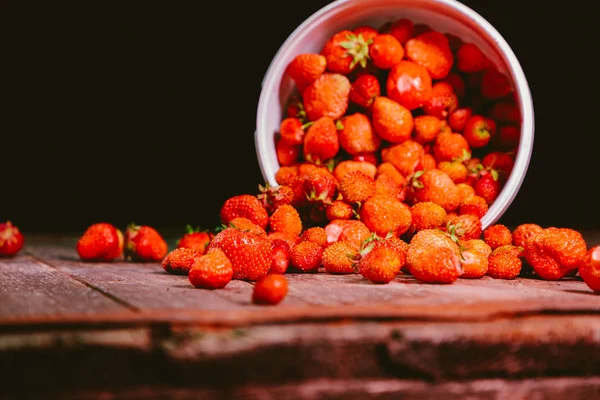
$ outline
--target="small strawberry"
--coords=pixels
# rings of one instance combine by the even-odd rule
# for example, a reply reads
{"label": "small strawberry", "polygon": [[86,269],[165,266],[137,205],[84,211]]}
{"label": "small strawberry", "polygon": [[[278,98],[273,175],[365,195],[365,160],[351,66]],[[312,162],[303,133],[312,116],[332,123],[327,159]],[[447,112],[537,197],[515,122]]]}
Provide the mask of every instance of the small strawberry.
{"label": "small strawberry", "polygon": [[310,203],[316,203],[329,204],[338,196],[338,180],[328,169],[322,168],[313,171],[308,175],[304,184],[304,191]]}
{"label": "small strawberry", "polygon": [[338,242],[343,242],[347,243],[356,251],[360,250],[362,244],[367,238],[371,236],[371,232],[367,226],[362,222],[357,220],[353,220],[350,224],[346,225],[342,230],[338,238]]}
{"label": "small strawberry", "polygon": [[215,248],[220,248],[231,262],[233,267],[233,279],[238,279],[251,281],[255,281],[265,275],[270,269],[273,256],[271,246],[271,240],[268,236],[262,235],[258,235],[250,231],[242,230],[232,227],[228,227],[217,234],[209,244],[208,249]]}
{"label": "small strawberry", "polygon": [[360,274],[366,279],[374,283],[383,284],[388,283],[398,275],[404,265],[404,261],[396,249],[392,246],[386,244],[379,240],[375,240],[367,245],[361,252],[360,259],[356,266]]}
{"label": "small strawberry", "polygon": [[483,231],[483,240],[493,249],[503,246],[512,244],[512,234],[510,230],[507,226],[500,224],[496,224],[489,227]]}
{"label": "small strawberry", "polygon": [[482,227],[481,220],[476,216],[469,214],[462,215],[459,215],[448,217],[446,231],[452,235],[454,235],[458,238],[463,240],[480,239],[482,234]]}
{"label": "small strawberry", "polygon": [[402,18],[393,22],[389,27],[388,33],[395,37],[401,44],[405,44],[413,35],[414,31],[414,23],[410,19],[406,18]]}
{"label": "small strawberry", "polygon": [[463,272],[460,262],[460,250],[458,244],[453,241],[448,235],[437,229],[426,229],[415,234],[410,240],[407,254],[406,264],[409,273],[414,276],[417,280],[428,283],[438,283],[447,284],[455,282]]}
{"label": "small strawberry", "polygon": [[371,163],[364,161],[343,160],[334,167],[333,174],[340,182],[345,176],[354,171],[361,171],[367,175],[374,178],[376,174],[377,167]]}
{"label": "small strawberry", "polygon": [[358,113],[345,116],[340,120],[342,128],[339,132],[339,144],[348,154],[353,155],[366,152],[374,152],[378,150],[381,144],[381,139],[374,131],[370,119],[364,114]]}
{"label": "small strawberry", "polygon": [[423,171],[427,170],[436,169],[437,168],[437,164],[436,157],[431,154],[427,153],[422,155],[420,162],[419,163],[415,169],[415,171]]}
{"label": "small strawberry", "polygon": [[347,242],[334,242],[324,250],[322,257],[322,264],[326,272],[334,274],[349,274],[354,273],[355,269],[356,256],[356,249]]}
{"label": "small strawberry", "polygon": [[378,166],[380,162],[379,160],[379,156],[378,152],[359,152],[361,153],[353,154],[351,158],[354,161],[368,162],[376,166]]}
{"label": "small strawberry", "polygon": [[377,77],[371,74],[362,74],[352,83],[349,98],[350,101],[358,105],[367,109],[371,107],[376,98],[380,96],[381,90],[379,80]]}
{"label": "small strawberry", "polygon": [[297,94],[292,94],[288,99],[286,103],[286,108],[285,117],[293,118],[297,118],[303,123],[307,123],[307,118],[301,98]]}
{"label": "small strawberry", "polygon": [[290,247],[299,242],[300,241],[300,237],[291,235],[281,232],[271,232],[267,234],[267,238],[271,241],[278,239],[282,240],[289,244]]}
{"label": "small strawberry", "polygon": [[380,96],[375,99],[372,108],[372,120],[375,131],[380,138],[392,143],[402,143],[410,139],[414,124],[412,115],[410,110],[390,98],[384,96]]}
{"label": "small strawberry", "polygon": [[547,280],[558,280],[578,268],[587,251],[587,244],[580,233],[570,228],[564,228],[548,227],[542,232],[530,238],[525,244],[524,254],[527,261],[532,267],[538,276]]}
{"label": "small strawberry", "polygon": [[388,162],[383,162],[377,166],[376,175],[377,178],[380,175],[386,175],[392,178],[399,186],[403,186],[406,184],[407,180],[398,170],[392,163]]}
{"label": "small strawberry", "polygon": [[310,126],[308,122],[305,126],[300,119],[296,118],[289,117],[282,120],[279,129],[279,134],[282,142],[291,146],[301,146],[304,142],[305,130]]}
{"label": "small strawberry", "polygon": [[324,73],[314,82],[305,89],[303,93],[303,103],[307,116],[310,121],[316,121],[323,117],[328,117],[334,119],[339,119],[344,115],[348,107],[351,84],[348,78],[344,75],[333,73]]}
{"label": "small strawberry", "polygon": [[499,179],[498,174],[493,172],[485,174],[478,177],[473,184],[473,187],[477,195],[485,199],[489,206],[491,205],[499,195],[502,188]]}
{"label": "small strawberry", "polygon": [[373,38],[371,45],[369,47],[369,54],[374,66],[380,69],[386,70],[391,68],[402,60],[404,56],[404,49],[401,43],[391,34],[379,34]]}
{"label": "small strawberry", "polygon": [[413,205],[410,209],[412,216],[412,225],[410,231],[413,234],[419,231],[427,229],[440,229],[446,226],[447,218],[447,213],[443,207],[433,202],[428,201],[424,202],[420,202]]}
{"label": "small strawberry", "polygon": [[451,128],[454,132],[461,133],[464,131],[466,125],[468,120],[470,119],[473,114],[472,108],[468,107],[461,107],[456,109],[451,113],[449,114],[448,119],[448,123]]}
{"label": "small strawberry", "polygon": [[282,232],[294,236],[299,236],[302,232],[302,221],[297,209],[288,204],[283,204],[276,209],[270,217],[268,225],[270,232]]}
{"label": "small strawberry", "polygon": [[327,234],[324,228],[320,226],[314,226],[316,227],[311,227],[304,230],[300,236],[300,241],[310,241],[314,242],[318,244],[323,248],[327,247]]}
{"label": "small strawberry", "polygon": [[508,95],[512,92],[512,88],[511,83],[507,75],[494,68],[488,68],[483,74],[481,80],[481,93],[483,97],[489,100],[496,100],[504,97]]}
{"label": "small strawberry", "polygon": [[480,196],[474,194],[464,199],[461,203],[458,210],[458,214],[463,215],[470,214],[475,216],[480,219],[484,217],[488,210],[489,206],[485,199]]}
{"label": "small strawberry", "polygon": [[270,216],[280,205],[287,204],[292,204],[294,198],[294,194],[293,190],[290,186],[282,184],[276,186],[272,186],[267,183],[258,186],[259,190],[257,197],[261,202]]}
{"label": "small strawberry", "polygon": [[291,247],[290,256],[290,265],[301,272],[316,272],[321,265],[322,260],[322,256],[324,249],[317,243],[310,241],[301,241]]}
{"label": "small strawberry", "polygon": [[460,196],[456,185],[446,173],[438,169],[427,169],[429,170],[419,171],[412,175],[408,185],[410,198],[415,202],[424,202],[429,201],[440,205],[448,212],[456,211],[460,204]]}
{"label": "small strawberry", "polygon": [[4,223],[0,223],[0,257],[4,256],[8,257],[16,255],[22,248],[24,244],[24,237],[17,226],[13,225],[10,220]]}
{"label": "small strawberry", "polygon": [[232,219],[239,217],[247,218],[265,230],[270,216],[260,200],[255,195],[247,194],[241,194],[226,199],[220,210],[220,219],[223,225],[229,225]]}
{"label": "small strawberry", "polygon": [[326,217],[328,221],[332,221],[337,219],[342,220],[349,220],[355,216],[355,211],[353,207],[348,203],[342,200],[336,200],[326,206]]}
{"label": "small strawberry", "polygon": [[319,118],[309,127],[304,139],[303,154],[305,160],[311,163],[320,165],[336,156],[340,148],[339,138],[337,128],[333,118],[326,116]]}
{"label": "small strawberry", "polygon": [[296,56],[287,67],[286,72],[294,81],[300,92],[302,92],[305,88],[316,80],[325,72],[327,65],[327,61],[326,57],[320,54],[308,53],[304,53]]}
{"label": "small strawberry", "polygon": [[209,250],[204,254],[196,257],[188,274],[188,278],[191,284],[196,288],[215,289],[220,289],[226,286],[232,280],[233,274],[233,265],[223,251],[217,247]]}
{"label": "small strawberry", "polygon": [[344,201],[351,204],[358,203],[362,203],[366,201],[375,194],[376,186],[373,178],[360,171],[354,171],[345,176],[339,183],[339,191],[342,196]]}
{"label": "small strawberry", "polygon": [[406,196],[405,187],[398,184],[395,179],[388,175],[384,174],[379,174],[375,180],[375,194],[382,194],[389,195],[395,197],[400,201],[404,201]]}
{"label": "small strawberry", "polygon": [[372,232],[382,237],[387,236],[389,232],[394,236],[400,236],[407,232],[411,225],[412,221],[412,216],[409,207],[395,197],[389,195],[377,194],[368,199],[362,206],[359,211],[360,219],[369,229]]}
{"label": "small strawberry", "polygon": [[434,116],[430,115],[422,115],[414,118],[414,135],[413,140],[422,145],[434,141],[440,131],[441,125],[440,119]]}
{"label": "small strawberry", "polygon": [[168,253],[162,261],[161,265],[166,272],[170,274],[181,275],[188,275],[191,268],[194,263],[196,257],[203,254],[192,249],[183,247],[184,248],[177,248]]}
{"label": "small strawberry", "polygon": [[376,29],[368,25],[362,25],[352,30],[354,34],[358,37],[360,34],[364,40],[368,43],[372,41],[379,33]]}
{"label": "small strawberry", "polygon": [[522,262],[520,258],[523,249],[517,246],[511,245],[504,245],[493,250],[488,259],[488,268],[487,275],[495,279],[505,279],[509,280],[518,277],[521,271],[522,266]]}
{"label": "small strawberry", "polygon": [[456,67],[460,72],[469,73],[474,73],[483,71],[487,67],[489,66],[490,62],[478,46],[472,43],[464,43],[458,50],[456,54]]}
{"label": "small strawberry", "polygon": [[389,147],[382,149],[381,155],[382,157],[382,161],[391,163],[403,176],[407,177],[413,174],[420,162],[424,154],[425,154],[423,146],[412,140],[407,140],[402,143],[393,145]]}
{"label": "small strawberry", "polygon": [[473,239],[471,240],[460,241],[461,257],[461,265],[464,271],[459,278],[477,279],[482,277],[488,272],[489,262],[488,258],[492,252],[492,248],[482,240],[478,239]]}
{"label": "small strawberry", "polygon": [[411,111],[423,106],[432,97],[432,78],[426,68],[412,61],[406,60],[402,60],[390,69],[386,82],[386,92],[388,97],[401,105]]}
{"label": "small strawberry", "polygon": [[465,183],[468,173],[467,167],[465,165],[461,160],[457,159],[453,161],[443,161],[438,163],[437,168],[442,171],[446,173],[456,184]]}
{"label": "small strawberry", "polygon": [[519,246],[524,248],[527,246],[527,242],[532,238],[542,233],[543,233],[544,229],[539,225],[531,223],[527,223],[516,226],[512,233],[512,241],[514,245]]}
{"label": "small strawberry", "polygon": [[467,121],[462,133],[469,144],[471,148],[481,148],[487,145],[496,133],[497,126],[493,120],[480,115],[472,115]]}
{"label": "small strawberry", "polygon": [[468,160],[471,156],[471,149],[470,145],[464,136],[458,133],[447,133],[443,132],[437,136],[433,146],[433,151],[438,162],[445,161],[452,161],[457,159],[463,161]]}
{"label": "small strawberry", "polygon": [[481,163],[484,169],[491,172],[493,170],[497,172],[501,182],[505,182],[508,178],[514,166],[514,157],[511,153],[507,153],[499,151],[494,151],[485,155],[481,161]]}
{"label": "small strawberry", "polygon": [[423,108],[426,114],[429,115],[435,116],[441,119],[445,119],[458,108],[458,98],[454,91],[453,87],[447,82],[440,81],[435,83],[432,88],[432,95],[428,101],[424,103]]}
{"label": "small strawberry", "polygon": [[494,142],[494,146],[499,149],[506,150],[512,150],[516,149],[519,144],[521,136],[520,128],[516,125],[503,125],[498,128],[498,134],[493,138]]}
{"label": "small strawberry", "polygon": [[137,225],[131,222],[126,229],[124,237],[124,249],[126,260],[149,262],[156,261],[161,261],[166,255],[168,251],[168,246],[165,240],[155,228],[145,225]]}
{"label": "small strawberry", "polygon": [[448,39],[442,34],[436,31],[429,31],[418,35],[408,40],[405,45],[406,58],[413,61],[427,69],[432,79],[443,79],[449,74],[454,62],[454,56],[450,48]]}
{"label": "small strawberry", "polygon": [[214,233],[213,233],[208,230],[202,230],[198,227],[194,229],[190,224],[185,227],[185,232],[177,242],[177,248],[186,248],[191,249],[195,251],[200,254],[204,253],[206,247],[210,241],[214,237]]}
{"label": "small strawberry", "polygon": [[[473,190],[472,186],[467,183],[463,182],[456,185],[456,186],[458,190],[461,201],[460,204],[462,205],[465,200],[475,195],[474,188]],[[486,212],[487,210],[487,202],[486,204]]]}
{"label": "small strawberry", "polygon": [[277,157],[277,160],[280,166],[290,166],[296,164],[300,159],[302,151],[302,146],[298,145],[290,144],[282,140],[280,136],[275,137],[275,149]]}
{"label": "small strawberry", "polygon": [[369,46],[370,42],[363,37],[360,33],[357,35],[353,32],[349,30],[343,30],[336,33],[327,40],[321,52],[322,55],[325,56],[327,64],[327,70],[331,72],[346,75],[353,71],[356,66],[360,66],[365,67],[369,58]]}
{"label": "small strawberry", "polygon": [[579,274],[583,280],[592,290],[596,292],[600,292],[600,245],[598,245],[589,249],[589,250],[583,258],[580,263],[579,268]]}
{"label": "small strawberry", "polygon": [[[124,238],[121,232],[110,223],[101,222],[90,225],[84,232],[77,242],[76,249],[80,258],[85,261],[111,261],[121,256],[124,248]],[[0,242],[5,236],[7,231],[6,227],[7,225],[12,238],[15,235],[12,232],[13,227],[6,224],[4,230],[0,228]],[[13,248],[18,247],[19,243],[23,244],[17,235],[17,241],[12,244]],[[163,254],[156,259],[161,259],[165,256]],[[166,245],[165,247],[165,255],[166,253]]]}
{"label": "small strawberry", "polygon": [[275,179],[278,185],[289,185],[298,175],[298,164],[290,166],[280,166],[278,170],[276,171],[275,175]]}
{"label": "small strawberry", "polygon": [[272,260],[269,272],[270,273],[284,274],[287,270],[289,266],[290,260],[290,251],[291,247],[289,243],[282,239],[270,239],[271,244],[272,254]]}
{"label": "small strawberry", "polygon": [[254,284],[252,295],[252,301],[254,304],[269,305],[274,305],[280,303],[286,296],[288,292],[288,284],[287,280],[283,275],[277,274],[268,274]]}
{"label": "small strawberry", "polygon": [[266,231],[261,227],[257,225],[253,222],[247,218],[243,217],[236,217],[230,221],[229,225],[225,226],[224,224],[221,228],[217,228],[218,231],[222,230],[228,227],[234,227],[241,230],[251,232],[258,235],[266,235]]}
{"label": "small strawberry", "polygon": [[352,220],[333,220],[329,222],[323,227],[327,236],[327,246],[328,246],[338,241],[338,239],[344,227],[354,222]]}

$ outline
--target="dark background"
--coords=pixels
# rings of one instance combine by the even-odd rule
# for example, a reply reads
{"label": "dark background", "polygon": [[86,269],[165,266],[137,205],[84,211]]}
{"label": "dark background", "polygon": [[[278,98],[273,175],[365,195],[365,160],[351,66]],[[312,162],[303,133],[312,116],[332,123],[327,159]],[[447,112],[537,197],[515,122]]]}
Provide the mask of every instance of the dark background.
{"label": "dark background", "polygon": [[[122,227],[132,221],[165,229],[182,229],[187,223],[213,229],[218,223],[218,208],[227,197],[244,193],[255,193],[262,180],[254,148],[255,117],[261,81],[275,53],[294,28],[329,1],[272,2],[54,1],[0,3],[1,78],[0,98],[0,221],[10,219],[25,232],[80,232],[90,224],[104,220]],[[570,1],[565,6],[531,5],[521,0],[463,1],[494,25],[511,46],[527,75],[534,100],[536,123],[534,151],[522,189],[501,221],[510,225],[525,222],[583,228],[598,227],[598,201],[592,191],[598,183],[596,154],[599,148],[597,66],[590,59],[598,49],[591,12],[584,1]]]}

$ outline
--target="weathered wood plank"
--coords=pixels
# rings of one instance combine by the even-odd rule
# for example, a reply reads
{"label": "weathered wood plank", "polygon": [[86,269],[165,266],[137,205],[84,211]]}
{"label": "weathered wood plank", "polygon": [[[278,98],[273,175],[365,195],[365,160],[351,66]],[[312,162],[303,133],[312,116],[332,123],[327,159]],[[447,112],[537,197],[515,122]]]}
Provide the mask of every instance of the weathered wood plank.
{"label": "weathered wood plank", "polygon": [[35,316],[51,316],[60,317],[71,314],[84,315],[114,312],[132,314],[127,308],[82,283],[77,281],[47,265],[25,255],[20,255],[13,258],[0,259],[0,318]]}

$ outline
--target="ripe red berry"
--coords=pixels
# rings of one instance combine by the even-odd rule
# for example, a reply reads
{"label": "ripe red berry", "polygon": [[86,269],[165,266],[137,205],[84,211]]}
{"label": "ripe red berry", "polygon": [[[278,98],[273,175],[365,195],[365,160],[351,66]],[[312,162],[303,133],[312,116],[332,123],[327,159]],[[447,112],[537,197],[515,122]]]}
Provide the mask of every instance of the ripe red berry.
{"label": "ripe red berry", "polygon": [[268,274],[255,283],[252,295],[252,301],[256,304],[276,304],[282,301],[288,293],[288,284],[287,280],[283,275],[277,274]]}

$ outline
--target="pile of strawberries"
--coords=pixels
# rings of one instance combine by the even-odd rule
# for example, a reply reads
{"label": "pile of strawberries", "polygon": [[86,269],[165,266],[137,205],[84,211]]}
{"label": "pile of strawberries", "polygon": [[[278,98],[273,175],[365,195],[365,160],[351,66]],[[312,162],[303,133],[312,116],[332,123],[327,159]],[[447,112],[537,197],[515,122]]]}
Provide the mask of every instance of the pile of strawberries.
{"label": "pile of strawberries", "polygon": [[[521,119],[509,78],[497,69],[476,45],[403,18],[378,28],[363,26],[333,34],[318,53],[299,54],[290,62],[285,74],[294,81],[297,90],[291,97],[274,142],[280,167],[275,176],[277,185],[259,185],[257,193],[238,194],[225,200],[220,210],[221,227],[214,232],[188,230],[171,253],[156,231],[149,227],[129,226],[125,235],[103,223],[94,234],[86,232],[76,247],[82,259],[110,261],[123,251],[130,260],[159,261],[167,273],[188,275],[191,284],[199,288],[220,289],[234,279],[254,281],[253,302],[272,304],[282,301],[288,290],[285,273],[359,274],[372,283],[387,284],[400,274],[407,274],[424,283],[454,283],[458,278],[475,279],[487,276],[497,279],[511,279],[525,275],[554,281],[578,273],[591,289],[600,292],[600,245],[589,249],[581,234],[571,228],[521,224],[512,231],[500,223],[483,230],[481,220],[498,196],[512,170],[519,143]],[[110,243],[110,249],[97,250],[97,242]]]}

